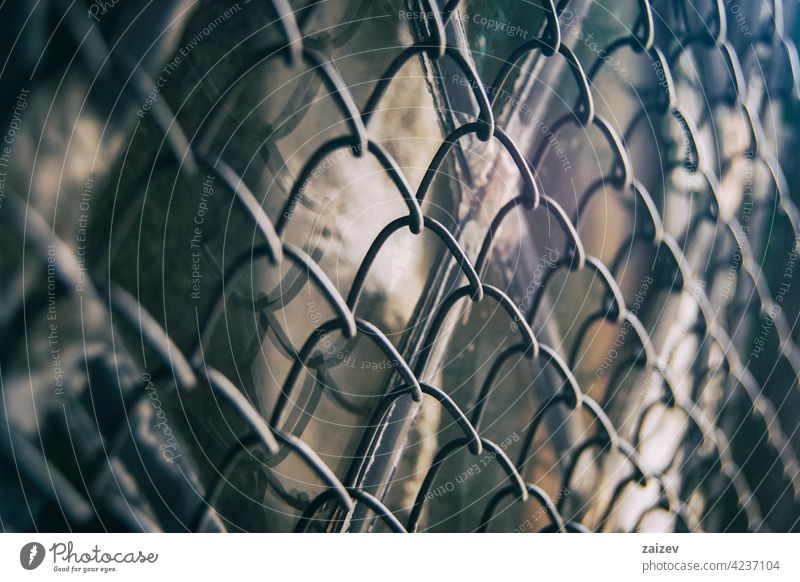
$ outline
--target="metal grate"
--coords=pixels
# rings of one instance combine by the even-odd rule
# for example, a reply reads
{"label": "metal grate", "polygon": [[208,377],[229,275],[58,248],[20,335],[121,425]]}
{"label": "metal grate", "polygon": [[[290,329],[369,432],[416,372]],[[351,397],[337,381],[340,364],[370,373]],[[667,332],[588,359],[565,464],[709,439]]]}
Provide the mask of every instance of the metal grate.
{"label": "metal grate", "polygon": [[[56,3],[79,56],[107,76],[139,109],[110,109],[109,119],[134,135],[156,128],[162,142],[149,166],[110,160],[113,179],[71,195],[78,205],[107,197],[104,225],[94,210],[87,243],[54,230],[34,192],[45,183],[32,178],[28,197],[8,190],[3,200],[4,338],[23,337],[24,348],[6,344],[2,358],[3,406],[10,430],[1,438],[7,500],[0,507],[4,529],[284,529],[300,531],[418,530],[513,531],[796,531],[800,522],[797,309],[792,280],[800,222],[780,157],[797,136],[791,121],[797,97],[797,57],[779,2],[629,2],[587,3],[546,0],[532,8],[537,34],[475,13],[463,2],[412,2],[400,8],[417,41],[396,51],[386,72],[364,89],[343,80],[346,58],[330,59],[331,49],[387,25],[360,2],[347,4],[331,32],[309,36],[309,23],[331,7],[319,2],[297,10],[278,0],[268,3],[282,41],[244,59],[226,83],[204,83],[212,107],[200,113],[173,101],[164,85],[180,62],[161,59],[161,77],[107,47],[101,27]],[[308,193],[333,158],[344,165],[372,162],[387,176],[406,213],[382,224],[350,278],[332,270],[312,240],[320,233],[313,224],[305,247],[287,236],[298,213],[312,211],[323,217],[336,207]],[[279,168],[264,199],[235,159],[212,153],[245,78],[256,69],[279,86],[283,68],[314,72],[325,91],[295,89],[261,147]],[[160,281],[136,275],[143,265],[112,232],[141,233],[146,196],[172,195],[188,183],[198,228],[188,230],[196,276],[175,285],[165,258]],[[382,107],[408,63],[420,63],[443,136],[416,186],[397,159],[404,145],[374,138],[375,124],[402,111]],[[432,247],[421,297],[408,320],[388,331],[385,307],[416,284],[399,260],[387,295],[367,290],[391,241],[410,233]],[[278,140],[301,131],[315,106],[324,106],[337,136],[309,138],[313,151],[299,162],[275,161]],[[482,147],[490,147],[513,171],[498,194],[469,193],[485,163]],[[465,45],[488,30],[502,31],[507,56],[495,59],[491,84],[479,78],[485,52],[469,53]],[[200,45],[228,24],[215,4],[181,38]],[[543,97],[536,81],[569,79],[575,87],[557,99]],[[598,13],[634,16],[586,40]],[[193,304],[168,324],[167,295]],[[41,68],[31,79],[31,95],[54,91]],[[318,450],[329,434],[345,432],[341,453]],[[353,421],[308,427],[336,408]],[[471,196],[489,216],[477,233],[469,205]],[[357,363],[364,390],[340,385]],[[449,391],[450,364],[471,381]],[[625,82],[635,89],[634,112],[617,88]],[[612,234],[594,227],[619,208]],[[657,156],[638,142],[641,132],[655,136]],[[452,207],[442,211],[442,196],[434,192],[456,193]],[[572,168],[583,155],[598,171]],[[173,168],[172,181],[152,178],[163,168]],[[257,338],[236,338],[241,328],[254,328]],[[521,118],[540,132],[517,132]],[[552,247],[533,240],[547,229]],[[179,10],[163,7],[167,21]],[[612,253],[601,242],[618,241]],[[30,393],[34,405],[17,402]]]}

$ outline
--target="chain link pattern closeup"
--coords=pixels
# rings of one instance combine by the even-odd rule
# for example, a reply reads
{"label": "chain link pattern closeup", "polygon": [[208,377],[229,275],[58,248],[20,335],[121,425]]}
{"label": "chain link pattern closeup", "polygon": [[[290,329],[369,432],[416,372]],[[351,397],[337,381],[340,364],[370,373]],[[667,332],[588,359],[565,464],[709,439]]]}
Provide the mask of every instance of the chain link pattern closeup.
{"label": "chain link pattern closeup", "polygon": [[[4,530],[522,532],[651,531],[797,531],[800,524],[798,293],[793,281],[800,231],[794,188],[798,69],[793,5],[777,0],[640,0],[507,2],[271,2],[144,4],[129,31],[130,5],[50,3],[31,12],[42,33],[4,119],[13,125],[20,84],[31,89],[17,124],[30,132],[12,146],[19,178],[4,185],[2,204],[2,304],[3,476],[0,518]],[[76,105],[63,95],[74,82],[85,88]],[[71,48],[54,58],[46,26],[55,26],[51,41]],[[87,143],[90,155],[70,155],[73,141]],[[28,23],[19,37],[35,36]]]}

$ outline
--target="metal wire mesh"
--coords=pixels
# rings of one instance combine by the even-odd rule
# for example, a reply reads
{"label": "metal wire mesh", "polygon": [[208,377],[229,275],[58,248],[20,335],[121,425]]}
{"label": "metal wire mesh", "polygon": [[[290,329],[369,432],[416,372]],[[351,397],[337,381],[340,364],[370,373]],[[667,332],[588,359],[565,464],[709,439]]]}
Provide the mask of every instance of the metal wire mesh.
{"label": "metal wire mesh", "polygon": [[[312,3],[301,8],[275,0],[260,7],[276,38],[202,83],[208,108],[172,101],[166,83],[194,46],[223,36],[240,5],[197,8],[178,46],[149,73],[150,44],[138,59],[118,49],[75,5],[53,4],[77,57],[113,88],[95,98],[109,105],[97,144],[116,132],[128,136],[120,157],[97,161],[109,171],[102,185],[59,191],[81,211],[67,224],[35,192],[53,183],[36,178],[48,168],[26,163],[28,194],[7,188],[3,197],[3,398],[4,529],[392,531],[797,531],[799,518],[797,304],[792,279],[800,225],[780,149],[797,138],[790,121],[797,97],[797,58],[781,2],[680,2],[537,3],[520,30],[498,16],[493,21],[458,0],[411,2],[399,8],[413,41],[369,58],[388,65],[376,79],[354,79],[337,46],[393,27],[370,13],[369,3]],[[378,174],[387,181],[378,195],[367,181],[350,204],[362,213],[352,228],[366,234],[351,272],[322,255],[338,198],[312,195],[326,173],[344,168],[358,176]],[[396,105],[411,93],[397,88],[413,65],[436,110],[431,130],[443,133],[424,169],[397,162],[411,143],[378,136],[424,113]],[[236,134],[262,97],[251,90],[253,75],[289,94],[263,135]],[[187,210],[189,228],[147,229],[147,203],[153,196]],[[385,251],[402,236],[426,241],[422,279]],[[470,51],[471,27],[502,29],[503,53],[486,66],[486,51]],[[273,170],[269,184],[225,142],[248,138]],[[45,62],[30,77],[31,94],[57,94]],[[298,135],[306,143],[294,160],[280,154],[279,140]],[[476,187],[485,171],[512,169],[495,189]],[[327,10],[337,24],[312,35],[308,27]],[[616,23],[589,37],[600,11]],[[176,3],[157,9],[168,22],[186,8]],[[147,163],[132,159],[146,143],[158,145]],[[87,6],[97,16],[117,8],[96,3]],[[155,256],[140,245],[162,236]],[[307,129],[319,118],[332,135]],[[303,213],[317,216],[290,233]],[[375,292],[374,278],[394,278]],[[478,69],[495,71],[490,84]]]}

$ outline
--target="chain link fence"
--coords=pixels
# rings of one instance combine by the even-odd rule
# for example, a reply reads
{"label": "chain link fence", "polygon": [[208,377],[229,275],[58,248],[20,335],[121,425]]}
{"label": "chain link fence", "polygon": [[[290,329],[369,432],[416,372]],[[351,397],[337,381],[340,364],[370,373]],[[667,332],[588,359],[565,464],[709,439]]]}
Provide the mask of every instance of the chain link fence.
{"label": "chain link fence", "polygon": [[800,523],[798,293],[794,280],[800,221],[795,201],[798,75],[795,3],[765,0],[458,2],[217,1],[22,2],[4,5],[3,128],[0,193],[2,418],[0,523],[5,531],[797,531]]}

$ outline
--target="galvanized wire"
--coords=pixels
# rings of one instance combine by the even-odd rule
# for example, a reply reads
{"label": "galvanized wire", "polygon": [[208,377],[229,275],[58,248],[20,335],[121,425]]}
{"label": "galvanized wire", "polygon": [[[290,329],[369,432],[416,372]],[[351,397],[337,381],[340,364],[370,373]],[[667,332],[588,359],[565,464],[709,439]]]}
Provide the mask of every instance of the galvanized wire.
{"label": "galvanized wire", "polygon": [[[13,414],[3,456],[30,495],[63,512],[68,527],[146,530],[236,528],[229,504],[222,520],[217,511],[226,495],[237,489],[229,475],[246,458],[259,474],[248,495],[270,487],[295,517],[295,531],[348,531],[358,508],[370,516],[365,525],[401,532],[425,529],[428,507],[442,501],[434,488],[443,469],[476,477],[486,459],[503,471],[507,482],[465,505],[478,504],[481,518],[464,529],[495,532],[498,513],[514,512],[518,531],[640,530],[655,513],[664,514],[675,531],[798,529],[800,506],[796,393],[800,366],[794,306],[781,305],[781,274],[764,273],[764,252],[740,222],[742,209],[729,209],[720,190],[738,155],[767,171],[771,199],[756,200],[748,214],[766,213],[771,228],[787,227],[791,245],[765,257],[769,261],[792,255],[800,232],[800,217],[775,149],[761,124],[778,107],[792,107],[798,98],[796,48],[781,19],[782,2],[764,2],[766,16],[753,35],[731,41],[730,2],[638,2],[639,16],[627,32],[603,42],[605,57],[629,50],[655,74],[636,90],[649,98],[622,131],[596,111],[595,85],[606,69],[603,58],[581,63],[559,26],[570,3],[546,1],[543,35],[519,44],[489,86],[481,79],[471,59],[446,40],[462,2],[450,0],[444,8],[431,1],[419,3],[429,35],[403,50],[376,84],[361,111],[334,63],[306,38],[303,24],[322,6],[294,13],[287,2],[271,1],[285,41],[256,55],[233,75],[195,136],[189,136],[162,95],[147,120],[160,130],[166,146],[158,163],[179,165],[180,177],[195,182],[212,175],[254,225],[255,243],[221,265],[207,246],[204,255],[216,270],[215,295],[198,320],[194,339],[182,348],[134,296],[101,272],[111,245],[96,243],[81,304],[95,303],[108,326],[120,335],[113,346],[98,344],[82,350],[81,366],[96,386],[68,396],[98,418],[101,443],[72,443],[96,452],[98,462],[76,482],[15,428]],[[270,217],[241,174],[203,147],[246,71],[280,62],[315,71],[346,125],[346,135],[316,144],[277,215]],[[408,213],[385,225],[370,246],[345,297],[311,251],[287,242],[286,235],[309,176],[335,151],[374,158],[391,180]],[[602,136],[614,160],[607,174],[597,176],[570,213],[538,177],[552,142],[518,144],[496,119],[497,97],[533,51],[549,66],[558,62],[578,85],[575,106],[550,126],[554,136],[575,126]],[[433,64],[447,58],[468,80],[477,107],[472,119],[447,134],[416,189],[385,146],[370,136],[371,123],[404,63],[421,59]],[[145,476],[141,489],[107,485],[120,477],[111,460],[158,454],[158,442],[133,433],[127,413],[148,397],[141,376],[176,384],[172,402],[211,399],[238,423],[228,450],[202,452],[205,459],[184,459],[186,475]],[[458,288],[447,290],[433,313],[418,314],[423,337],[418,350],[405,350],[372,320],[361,303],[372,265],[393,235],[405,230],[436,245],[460,272]],[[476,252],[468,251],[457,232],[424,211],[433,181],[450,178],[439,170],[466,139],[498,143],[518,171],[520,188],[494,217]],[[376,456],[406,452],[404,440],[386,437],[398,401],[433,400],[461,434],[438,445],[409,507],[390,509],[383,491],[365,481]],[[468,410],[432,381],[431,358],[465,304],[494,304],[514,328],[517,341],[475,368],[487,371]],[[267,415],[233,378],[209,365],[209,341],[233,308],[253,311],[263,336],[293,363]],[[523,311],[507,289],[487,282],[494,242],[505,221],[516,213],[549,213],[566,243]],[[627,267],[628,251],[654,258],[653,297],[690,297],[697,308],[684,333],[698,338],[689,394],[679,388],[667,353],[658,354],[647,323],[627,304],[619,281]],[[670,235],[662,214],[671,190],[654,197],[634,174],[627,146],[644,123],[663,123],[675,126],[687,150],[672,136],[661,136],[677,156],[661,163],[685,169],[693,181],[682,234]],[[506,384],[501,383],[507,362],[553,370],[555,379],[521,433],[516,457],[485,436],[485,412]],[[20,195],[8,195],[2,209],[4,228],[45,266],[55,240],[55,271],[62,294],[71,294],[82,281],[75,249],[53,237],[52,229]],[[602,304],[580,320],[572,348],[548,345],[535,323],[549,303],[563,301],[549,292],[559,276],[586,272],[605,289]],[[330,372],[343,363],[320,348],[332,336],[338,342],[370,342],[393,364],[384,377],[385,394],[365,407],[333,388]],[[341,407],[367,419],[355,435],[355,452],[343,471],[334,471],[303,439],[323,390]],[[592,218],[591,201],[609,187],[625,198],[631,229],[615,260],[605,262],[589,253],[579,233]],[[631,333],[637,345],[611,364],[603,398],[590,397],[577,378],[582,352],[602,324]],[[557,493],[523,476],[542,469],[541,441],[555,415],[587,417],[589,426],[545,472],[557,475]],[[278,313],[309,283],[333,312],[295,349]],[[734,339],[741,321],[768,319],[777,340],[773,356],[789,375],[761,375],[772,387],[764,387],[749,369],[751,344]],[[672,74],[684,58],[722,60],[727,87],[704,87],[702,77],[690,80],[710,98],[698,118],[696,105],[683,103]],[[641,456],[654,417],[681,414],[685,426],[669,460],[658,467]],[[290,264],[296,269],[271,292],[254,299],[236,290],[234,282],[259,259],[275,270]],[[745,152],[727,152],[700,139],[705,127],[723,123],[730,113],[746,121],[749,145]],[[609,495],[594,497],[573,483],[588,457]],[[157,83],[140,67],[123,86],[140,103]],[[728,272],[735,263],[736,301],[720,304],[709,292]],[[314,497],[284,487],[280,480],[303,482],[307,471],[323,486]],[[118,405],[99,411],[87,402],[102,388],[120,393]],[[747,78],[767,63],[766,82],[758,102],[748,93]],[[620,431],[608,409],[623,397],[632,399],[622,409],[632,430]],[[183,477],[193,484],[194,498],[176,484],[180,504],[160,496]],[[113,62],[119,57],[97,42],[86,47],[94,60]],[[656,500],[631,506],[632,490],[656,488]],[[707,265],[686,257],[699,245],[709,245]],[[137,204],[120,204],[116,221],[139,212]],[[777,514],[769,499],[776,490],[788,497]],[[304,115],[291,111],[292,120],[276,132],[290,133]],[[191,462],[208,463],[214,472],[192,472]],[[240,353],[237,367],[247,368],[255,354]],[[274,476],[274,467],[290,457],[297,461]],[[347,35],[380,22],[359,21]],[[356,22],[362,3],[355,3],[347,19]],[[636,403],[644,384],[658,386]],[[172,515],[151,506],[159,496]],[[767,469],[752,468],[755,450]],[[38,316],[22,302],[23,319]],[[712,239],[697,234],[709,225]],[[212,429],[192,422],[191,431]],[[743,438],[753,446],[732,446]],[[301,112],[305,103],[290,101]]]}

